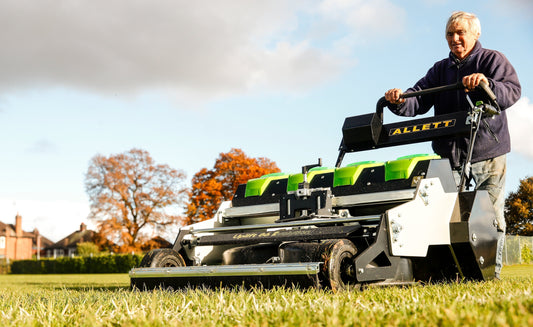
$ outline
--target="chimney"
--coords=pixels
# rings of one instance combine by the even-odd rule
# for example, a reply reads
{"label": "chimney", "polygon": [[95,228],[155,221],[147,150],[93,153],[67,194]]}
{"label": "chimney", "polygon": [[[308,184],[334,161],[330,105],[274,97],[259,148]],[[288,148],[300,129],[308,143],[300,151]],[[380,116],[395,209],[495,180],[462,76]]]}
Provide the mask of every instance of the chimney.
{"label": "chimney", "polygon": [[34,231],[34,236],[36,239],[36,250],[37,250],[36,254],[37,260],[40,260],[41,244],[41,237],[37,228],[35,228]]}
{"label": "chimney", "polygon": [[82,223],[81,222],[80,228],[80,232],[82,232],[86,231],[87,227],[86,224]]}
{"label": "chimney", "polygon": [[22,221],[21,223],[22,217],[17,213],[16,217],[15,226],[15,232],[17,237],[21,237],[22,235]]}

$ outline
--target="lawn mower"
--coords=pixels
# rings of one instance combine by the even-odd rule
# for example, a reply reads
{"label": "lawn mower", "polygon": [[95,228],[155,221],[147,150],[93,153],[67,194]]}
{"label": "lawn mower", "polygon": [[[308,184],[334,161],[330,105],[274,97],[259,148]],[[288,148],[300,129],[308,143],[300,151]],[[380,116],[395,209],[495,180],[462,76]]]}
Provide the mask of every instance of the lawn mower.
{"label": "lawn mower", "polygon": [[[494,278],[497,237],[495,212],[487,191],[469,190],[468,167],[478,127],[483,120],[500,113],[495,97],[485,83],[477,92],[487,95],[488,102],[473,104],[466,92],[471,109],[437,116],[387,124],[383,124],[383,109],[389,104],[383,97],[378,101],[375,112],[346,118],[342,128],[342,139],[335,167],[323,167],[320,158],[317,164],[303,166],[301,172],[291,174],[276,173],[249,180],[237,188],[231,201],[223,201],[213,218],[180,228],[172,248],[156,249],[145,255],[140,266],[129,272],[132,289],[247,286],[325,287],[335,291],[373,285],[402,285],[420,282],[467,280],[488,280]],[[433,154],[408,155],[384,162],[372,161],[357,161],[343,166],[342,162],[346,153],[396,146],[458,136],[470,138],[469,157],[464,161],[460,183],[456,182],[449,160]],[[465,87],[460,83],[403,94],[404,98],[451,91]]]}

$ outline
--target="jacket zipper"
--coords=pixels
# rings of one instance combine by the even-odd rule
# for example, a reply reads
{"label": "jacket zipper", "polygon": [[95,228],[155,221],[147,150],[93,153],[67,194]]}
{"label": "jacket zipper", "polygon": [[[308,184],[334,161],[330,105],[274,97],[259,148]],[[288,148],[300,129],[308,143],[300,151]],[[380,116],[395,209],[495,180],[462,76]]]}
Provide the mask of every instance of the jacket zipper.
{"label": "jacket zipper", "polygon": [[496,134],[493,132],[488,123],[484,118],[483,121],[483,122],[485,126],[488,130],[489,132],[497,143],[501,143],[500,142]]}

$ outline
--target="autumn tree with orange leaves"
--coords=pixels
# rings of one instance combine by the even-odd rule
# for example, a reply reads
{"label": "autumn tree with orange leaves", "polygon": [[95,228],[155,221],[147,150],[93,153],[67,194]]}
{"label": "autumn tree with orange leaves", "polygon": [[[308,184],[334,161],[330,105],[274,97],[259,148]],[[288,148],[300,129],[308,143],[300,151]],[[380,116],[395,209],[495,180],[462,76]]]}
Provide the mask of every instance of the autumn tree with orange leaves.
{"label": "autumn tree with orange leaves", "polygon": [[506,231],[509,234],[527,236],[533,236],[533,177],[529,177],[521,180],[517,192],[511,192],[505,202],[505,217],[507,226]]}
{"label": "autumn tree with orange leaves", "polygon": [[195,174],[192,180],[192,185],[189,195],[189,201],[186,207],[186,216],[181,223],[187,225],[212,218],[223,200],[231,200],[238,185],[245,183],[250,179],[259,177],[263,175],[280,171],[275,163],[266,158],[250,158],[240,149],[235,148],[226,153],[220,153],[212,170],[204,168]]}
{"label": "autumn tree with orange leaves", "polygon": [[148,228],[156,231],[179,222],[179,217],[165,211],[169,206],[181,205],[186,195],[186,188],[183,182],[186,176],[183,172],[162,164],[156,164],[147,151],[137,149],[133,149],[124,153],[108,156],[97,155],[91,159],[85,179],[85,187],[90,200],[90,218],[97,222],[102,241],[110,240],[118,244],[120,252],[138,251],[147,238],[142,232]]}

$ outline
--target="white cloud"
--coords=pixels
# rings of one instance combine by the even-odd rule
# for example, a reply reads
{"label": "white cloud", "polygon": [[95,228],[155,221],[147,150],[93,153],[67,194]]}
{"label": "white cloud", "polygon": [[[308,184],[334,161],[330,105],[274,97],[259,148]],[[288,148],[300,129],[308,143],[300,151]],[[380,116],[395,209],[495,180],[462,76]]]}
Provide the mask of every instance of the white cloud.
{"label": "white cloud", "polygon": [[529,18],[533,17],[533,2],[530,0],[508,0],[504,2],[498,1],[494,3],[495,9],[499,14],[514,18],[522,17]]}
{"label": "white cloud", "polygon": [[276,81],[277,87],[281,89],[293,89],[298,90],[307,89],[315,84],[319,81],[333,72],[338,72],[350,64],[348,59],[337,58],[333,55],[311,47],[307,42],[302,42],[297,44],[293,44],[286,42],[279,42],[274,49],[257,55],[257,65],[258,69],[250,72],[250,86],[265,86],[269,87],[272,81]]}
{"label": "white cloud", "polygon": [[509,128],[511,136],[512,151],[533,159],[533,147],[531,144],[531,128],[533,125],[533,105],[527,97],[523,97],[514,105],[506,110],[509,122]]}
{"label": "white cloud", "polygon": [[[253,76],[264,69],[264,59],[282,57],[283,52],[268,49],[269,43],[283,32],[290,31],[293,27],[298,1],[293,4],[283,1],[173,1],[169,0],[145,1],[55,1],[45,0],[37,2],[21,0],[17,1],[3,1],[0,5],[0,44],[4,45],[0,57],[0,89],[42,86],[72,86],[105,93],[136,92],[145,88],[191,90],[210,93],[242,91],[254,84]],[[328,71],[324,78],[339,71],[328,68],[330,63],[317,58],[295,73],[312,70],[315,65],[320,72]],[[268,86],[274,86],[280,76],[268,71]],[[305,58],[309,52],[305,49],[297,54]]]}
{"label": "white cloud", "polygon": [[[335,38],[344,42],[348,39],[402,30],[404,11],[385,0],[371,1],[351,1],[273,0],[265,1],[235,0],[229,1],[123,0],[107,1],[8,0],[0,2],[0,92],[39,87],[72,87],[104,94],[132,94],[146,90],[165,90],[170,93],[212,96],[245,92],[252,90],[280,90],[288,92],[309,88],[335,77],[355,62],[345,45],[341,52],[335,46],[317,47],[310,34],[299,30],[301,21],[307,19],[325,21],[334,19],[350,31]],[[320,5],[319,11],[309,10]]]}
{"label": "white cloud", "polygon": [[361,37],[373,37],[383,35],[397,35],[402,33],[406,17],[406,13],[404,9],[387,0],[324,0],[319,7],[319,12],[327,18],[338,22],[342,22],[348,26],[351,30],[351,35]]}

